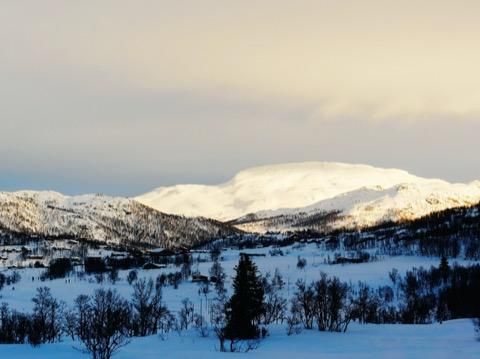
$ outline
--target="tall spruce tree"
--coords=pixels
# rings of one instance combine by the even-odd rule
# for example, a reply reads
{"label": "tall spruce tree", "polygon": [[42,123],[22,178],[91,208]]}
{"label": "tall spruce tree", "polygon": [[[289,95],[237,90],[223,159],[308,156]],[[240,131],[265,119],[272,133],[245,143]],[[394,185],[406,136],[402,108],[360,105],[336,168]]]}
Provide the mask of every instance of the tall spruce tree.
{"label": "tall spruce tree", "polygon": [[225,336],[227,339],[234,340],[238,339],[242,340],[259,338],[260,332],[258,325],[258,319],[263,315],[265,310],[264,299],[264,292],[261,277],[256,266],[247,255],[241,255],[238,265],[235,267],[236,275],[233,283],[234,293],[227,304],[226,309],[226,315],[227,323],[225,329]]}
{"label": "tall spruce tree", "polygon": [[442,255],[441,260],[439,267],[439,270],[442,277],[443,282],[445,283],[447,280],[449,276],[450,272],[450,268],[447,257],[444,255]]}

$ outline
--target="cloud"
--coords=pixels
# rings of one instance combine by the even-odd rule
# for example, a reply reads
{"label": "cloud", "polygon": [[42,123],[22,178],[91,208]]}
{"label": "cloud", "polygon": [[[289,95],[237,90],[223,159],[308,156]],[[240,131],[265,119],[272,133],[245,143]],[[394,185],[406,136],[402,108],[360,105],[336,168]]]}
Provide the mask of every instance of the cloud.
{"label": "cloud", "polygon": [[454,119],[477,118],[480,111],[480,51],[476,45],[480,31],[476,15],[480,9],[478,1],[430,1],[417,2],[363,1],[262,1],[258,2],[178,1],[147,1],[131,2],[113,1],[70,3],[49,0],[8,6],[1,19],[7,55],[19,68],[38,69],[48,72],[56,71],[98,75],[100,83],[106,79],[133,87],[163,91],[227,92],[244,100],[277,99],[316,108],[312,114],[316,119],[352,116],[380,119],[429,119],[446,115]]}
{"label": "cloud", "polygon": [[[480,1],[444,1],[326,0],[204,1],[123,0],[83,1],[33,0],[0,3],[0,166],[3,170],[0,184],[9,189],[38,186],[61,189],[68,192],[91,191],[136,194],[162,184],[178,182],[221,182],[243,167],[274,162],[310,160],[335,160],[407,168],[416,173],[458,179],[478,179],[480,164],[473,152],[480,123],[480,50],[478,46]],[[431,134],[434,125],[436,138],[425,139],[425,133]]]}

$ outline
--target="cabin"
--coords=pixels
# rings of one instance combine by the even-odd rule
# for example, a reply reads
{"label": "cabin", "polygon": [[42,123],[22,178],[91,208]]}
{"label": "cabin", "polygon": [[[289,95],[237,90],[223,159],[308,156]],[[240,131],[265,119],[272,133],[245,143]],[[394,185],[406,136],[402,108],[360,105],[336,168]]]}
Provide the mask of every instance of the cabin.
{"label": "cabin", "polygon": [[151,259],[155,261],[163,258],[173,256],[176,254],[173,250],[164,248],[157,248],[149,250],[148,249],[147,253]]}
{"label": "cabin", "polygon": [[129,254],[125,252],[112,252],[110,256],[110,257],[115,258],[120,258],[120,259],[129,257]]}
{"label": "cabin", "polygon": [[199,273],[196,273],[192,274],[192,282],[208,282],[209,280],[208,276],[203,275]]}
{"label": "cabin", "polygon": [[364,262],[365,261],[361,258],[351,258],[343,257],[339,257],[335,259],[332,264],[359,264]]}
{"label": "cabin", "polygon": [[166,265],[158,264],[150,262],[148,263],[144,264],[142,268],[146,270],[159,269],[163,269],[167,267]]}
{"label": "cabin", "polygon": [[72,263],[72,265],[76,266],[77,265],[82,265],[83,263],[82,259],[80,257],[74,256],[70,258],[70,259]]}
{"label": "cabin", "polygon": [[253,257],[266,257],[266,254],[264,253],[248,253],[242,252],[241,251],[240,256]]}

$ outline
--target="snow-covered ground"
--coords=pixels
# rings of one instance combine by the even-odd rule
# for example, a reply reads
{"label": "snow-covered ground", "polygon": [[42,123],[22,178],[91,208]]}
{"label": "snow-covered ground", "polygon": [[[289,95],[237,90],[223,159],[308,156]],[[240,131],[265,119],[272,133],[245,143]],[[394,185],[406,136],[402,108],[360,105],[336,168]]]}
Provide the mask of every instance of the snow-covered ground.
{"label": "snow-covered ground", "polygon": [[[475,341],[472,322],[466,319],[439,324],[413,326],[409,325],[351,325],[347,333],[321,333],[317,331],[305,331],[298,335],[287,336],[285,325],[270,326],[270,337],[263,341],[258,349],[245,355],[253,358],[274,355],[278,358],[349,358],[353,356],[361,358],[451,358],[454,354],[459,358],[480,358],[480,343]],[[288,298],[293,295],[295,282],[299,277],[308,281],[318,279],[321,272],[337,276],[342,280],[353,282],[364,281],[373,286],[389,284],[388,272],[394,267],[402,274],[414,267],[438,265],[440,259],[413,256],[379,257],[377,261],[361,264],[329,265],[324,262],[328,256],[333,257],[333,252],[326,252],[313,243],[281,247],[285,256],[270,256],[270,247],[240,251],[232,249],[221,252],[222,264],[228,276],[226,286],[230,287],[233,273],[241,251],[266,255],[252,257],[262,274],[273,272],[278,268],[284,277],[286,284],[284,295]],[[128,271],[120,271],[120,280],[114,286],[106,280],[103,284],[97,284],[93,276],[79,279],[75,276],[65,279],[41,282],[38,278],[44,269],[27,268],[19,271],[23,279],[14,285],[5,287],[0,293],[0,302],[6,302],[13,308],[23,311],[31,311],[33,306],[32,299],[38,286],[49,286],[54,296],[70,305],[79,294],[90,294],[100,286],[116,288],[127,299],[133,290],[126,280]],[[166,358],[212,358],[229,356],[216,351],[217,342],[213,334],[208,338],[201,338],[195,331],[181,333],[170,333],[165,341],[156,336],[134,339],[131,344],[121,350],[116,358],[156,358],[160,355]],[[88,358],[71,347],[75,345],[65,338],[65,342],[33,348],[27,345],[0,345],[0,357],[10,358]],[[172,312],[180,309],[182,299],[188,298],[193,302],[196,312],[207,316],[206,300],[214,298],[213,290],[207,297],[199,293],[199,286],[187,280],[181,283],[178,289],[168,286],[163,289],[163,301]],[[139,270],[139,277],[155,278],[161,273],[173,272],[181,269],[170,264],[166,269]],[[195,262],[191,270],[207,274],[212,262]],[[296,267],[298,256],[307,259],[307,266],[301,270]],[[208,254],[196,254],[205,260],[210,258]],[[459,260],[463,265],[469,262]]]}
{"label": "snow-covered ground", "polygon": [[[442,324],[420,325],[363,325],[353,324],[347,333],[333,333],[313,331],[305,331],[298,335],[287,336],[283,327],[279,326],[272,327],[270,336],[260,343],[256,350],[243,354],[222,353],[217,351],[218,343],[214,336],[202,338],[192,331],[181,334],[174,333],[163,339],[158,336],[133,339],[129,345],[121,349],[115,358],[119,359],[152,358],[184,359],[235,358],[261,358],[290,359],[294,358],[317,359],[383,358],[394,359],[427,359],[431,358],[438,359],[472,359],[480,357],[480,343],[474,339],[472,322],[467,319],[447,321]],[[61,343],[43,345],[37,349],[27,345],[0,345],[0,357],[20,359],[59,359],[63,358],[80,359],[89,357],[73,348],[79,344],[67,340]]]}
{"label": "snow-covered ground", "polygon": [[[221,257],[221,263],[227,275],[226,287],[230,287],[233,274],[241,252],[266,255],[252,257],[262,274],[271,273],[278,269],[283,276],[286,283],[284,295],[288,297],[293,293],[296,280],[301,279],[311,281],[319,278],[320,272],[324,272],[331,276],[337,276],[343,281],[355,284],[359,281],[363,281],[375,287],[381,285],[391,284],[387,273],[395,267],[401,275],[414,267],[422,267],[438,266],[440,259],[433,257],[401,256],[389,257],[381,257],[377,260],[372,262],[359,264],[329,265],[324,262],[329,257],[333,259],[334,253],[325,251],[319,248],[314,243],[298,244],[281,248],[284,256],[273,256],[269,254],[271,247],[241,250],[230,249],[222,252]],[[31,299],[35,294],[36,288],[42,286],[50,287],[54,296],[65,301],[70,305],[79,294],[90,294],[100,287],[113,287],[126,297],[130,296],[132,290],[126,279],[129,270],[119,272],[120,281],[113,285],[106,278],[104,284],[98,284],[93,276],[87,276],[82,279],[72,276],[67,279],[48,280],[42,283],[39,278],[44,269],[28,268],[18,271],[22,277],[21,281],[13,286],[5,287],[0,293],[0,302],[6,302],[14,308],[20,310],[30,310],[32,306]],[[181,300],[188,298],[198,306],[205,296],[198,294],[198,284],[186,281],[181,283],[178,289],[168,286],[163,289],[164,299],[169,309],[176,310],[180,305]],[[211,264],[208,254],[195,255],[192,270],[207,275]],[[155,279],[160,274],[178,271],[181,269],[173,264],[164,269],[139,270],[139,277]],[[303,269],[298,269],[296,265],[299,256],[307,260],[307,266]],[[460,264],[472,263],[464,260],[457,260]],[[196,261],[197,256],[209,261]],[[214,298],[213,288],[209,297]]]}

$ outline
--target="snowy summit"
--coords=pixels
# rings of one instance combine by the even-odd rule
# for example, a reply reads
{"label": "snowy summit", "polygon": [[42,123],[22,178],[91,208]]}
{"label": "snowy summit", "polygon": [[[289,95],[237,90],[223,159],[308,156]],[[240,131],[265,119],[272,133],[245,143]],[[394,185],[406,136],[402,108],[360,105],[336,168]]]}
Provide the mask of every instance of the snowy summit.
{"label": "snowy summit", "polygon": [[[378,168],[366,165],[322,162],[307,162],[274,165],[257,167],[241,171],[228,182],[216,186],[198,185],[178,185],[170,187],[162,187],[136,198],[140,202],[163,212],[188,216],[202,216],[223,221],[235,220],[252,214],[256,221],[273,216],[326,212],[340,212],[344,217],[342,224],[370,225],[385,220],[411,219],[448,208],[476,203],[480,200],[480,182],[476,181],[469,184],[454,184],[438,179],[428,179],[419,177],[402,170]],[[247,229],[260,229],[254,226]]]}

